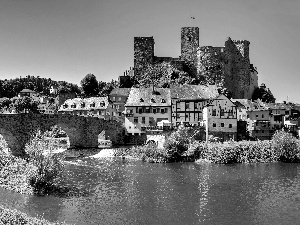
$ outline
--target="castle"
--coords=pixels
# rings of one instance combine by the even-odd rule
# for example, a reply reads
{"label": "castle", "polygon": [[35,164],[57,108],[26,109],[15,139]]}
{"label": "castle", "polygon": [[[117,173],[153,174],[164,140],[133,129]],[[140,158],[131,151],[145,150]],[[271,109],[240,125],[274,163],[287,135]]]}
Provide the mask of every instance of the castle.
{"label": "castle", "polygon": [[134,74],[137,78],[142,74],[144,69],[149,65],[157,63],[165,62],[169,63],[176,68],[187,72],[192,76],[199,79],[205,79],[210,84],[214,84],[225,87],[231,93],[233,98],[238,99],[251,99],[254,90],[258,85],[257,68],[250,64],[249,51],[250,42],[246,40],[232,40],[229,36],[225,43],[224,47],[200,46],[199,43],[199,27],[181,27],[181,54],[178,58],[166,57],[158,57],[154,55],[154,49],[155,43],[153,37],[134,37]]}

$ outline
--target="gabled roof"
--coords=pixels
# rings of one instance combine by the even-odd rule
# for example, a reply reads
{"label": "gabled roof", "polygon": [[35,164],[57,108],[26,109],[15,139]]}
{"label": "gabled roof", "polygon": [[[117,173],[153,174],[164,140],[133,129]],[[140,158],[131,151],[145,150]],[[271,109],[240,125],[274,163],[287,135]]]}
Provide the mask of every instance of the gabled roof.
{"label": "gabled roof", "polygon": [[171,98],[174,99],[180,99],[184,100],[184,99],[188,100],[195,99],[202,99],[204,100],[216,98],[219,94],[216,85],[207,85],[209,86],[201,85],[190,85],[184,84],[186,85],[177,85],[171,86]]}
{"label": "gabled roof", "polygon": [[171,98],[170,89],[168,88],[156,88],[154,89],[155,91],[153,92],[153,88],[131,88],[131,89],[127,102],[124,106],[171,106]]}
{"label": "gabled roof", "polygon": [[125,96],[129,96],[129,95],[131,88],[115,88],[111,91],[110,95],[118,95]]}

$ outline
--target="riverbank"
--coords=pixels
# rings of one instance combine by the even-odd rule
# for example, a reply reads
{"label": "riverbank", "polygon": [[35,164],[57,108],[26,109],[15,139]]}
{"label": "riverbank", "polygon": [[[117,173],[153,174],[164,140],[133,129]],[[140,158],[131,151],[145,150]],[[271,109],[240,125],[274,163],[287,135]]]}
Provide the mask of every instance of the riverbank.
{"label": "riverbank", "polygon": [[42,218],[39,218],[31,217],[26,214],[19,211],[15,209],[7,209],[0,205],[0,224],[7,225],[17,224],[28,225],[56,225],[61,224],[59,225],[64,225],[67,223],[53,223],[46,220]]}

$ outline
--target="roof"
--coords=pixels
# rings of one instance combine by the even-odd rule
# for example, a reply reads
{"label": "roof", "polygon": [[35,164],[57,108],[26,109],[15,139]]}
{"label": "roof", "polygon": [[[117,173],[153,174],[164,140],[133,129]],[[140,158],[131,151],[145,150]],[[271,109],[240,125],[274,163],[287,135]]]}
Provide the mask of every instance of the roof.
{"label": "roof", "polygon": [[[109,106],[108,97],[92,97],[90,98],[83,98],[85,99],[79,98],[75,98],[66,100],[63,105],[62,104],[59,110],[60,111],[64,111],[83,110],[89,110],[94,109],[92,110],[99,109],[105,109]],[[64,108],[64,105],[68,105],[68,108]],[[95,107],[92,106],[90,105],[94,103],[95,103]],[[82,107],[81,103],[84,103],[84,107]],[[70,107],[75,104],[75,108]]]}
{"label": "roof", "polygon": [[131,89],[127,102],[124,106],[171,106],[171,98],[170,89],[168,88],[154,88],[155,92],[153,92],[153,88],[131,88]]}
{"label": "roof", "polygon": [[257,108],[256,104],[250,100],[246,99],[231,99],[232,103],[233,101],[239,108],[239,104],[243,106],[245,108],[249,110],[252,110]]}
{"label": "roof", "polygon": [[171,98],[178,98],[183,100],[186,99],[203,99],[203,100],[207,99],[211,99],[216,98],[219,94],[216,85],[207,85],[209,86],[201,85],[190,85],[184,84],[186,85],[177,85],[171,86]]}
{"label": "roof", "polygon": [[293,107],[284,103],[265,103],[265,106],[269,108],[270,109],[280,109],[289,110]]}
{"label": "roof", "polygon": [[28,89],[24,89],[19,93],[29,93],[27,92],[33,93],[37,93],[35,91]]}
{"label": "roof", "polygon": [[129,95],[131,88],[115,88],[111,91],[110,95],[118,95],[125,96],[129,96]]}

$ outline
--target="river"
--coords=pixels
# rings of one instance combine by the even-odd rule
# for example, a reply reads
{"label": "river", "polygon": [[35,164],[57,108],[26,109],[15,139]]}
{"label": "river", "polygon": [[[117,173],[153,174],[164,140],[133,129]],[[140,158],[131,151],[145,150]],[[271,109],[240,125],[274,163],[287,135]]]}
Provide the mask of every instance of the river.
{"label": "river", "polygon": [[242,164],[226,165],[187,163],[151,164],[133,160],[116,158],[99,159],[95,158],[78,161],[71,161],[66,163],[66,174],[68,178],[67,182],[80,188],[88,190],[90,195],[82,197],[61,198],[50,196],[40,197],[23,195],[6,190],[0,188],[0,203],[8,207],[17,209],[33,216],[40,215],[50,221],[65,221],[71,224],[191,224],[300,224],[300,165],[296,164],[273,163],[263,164]]}

